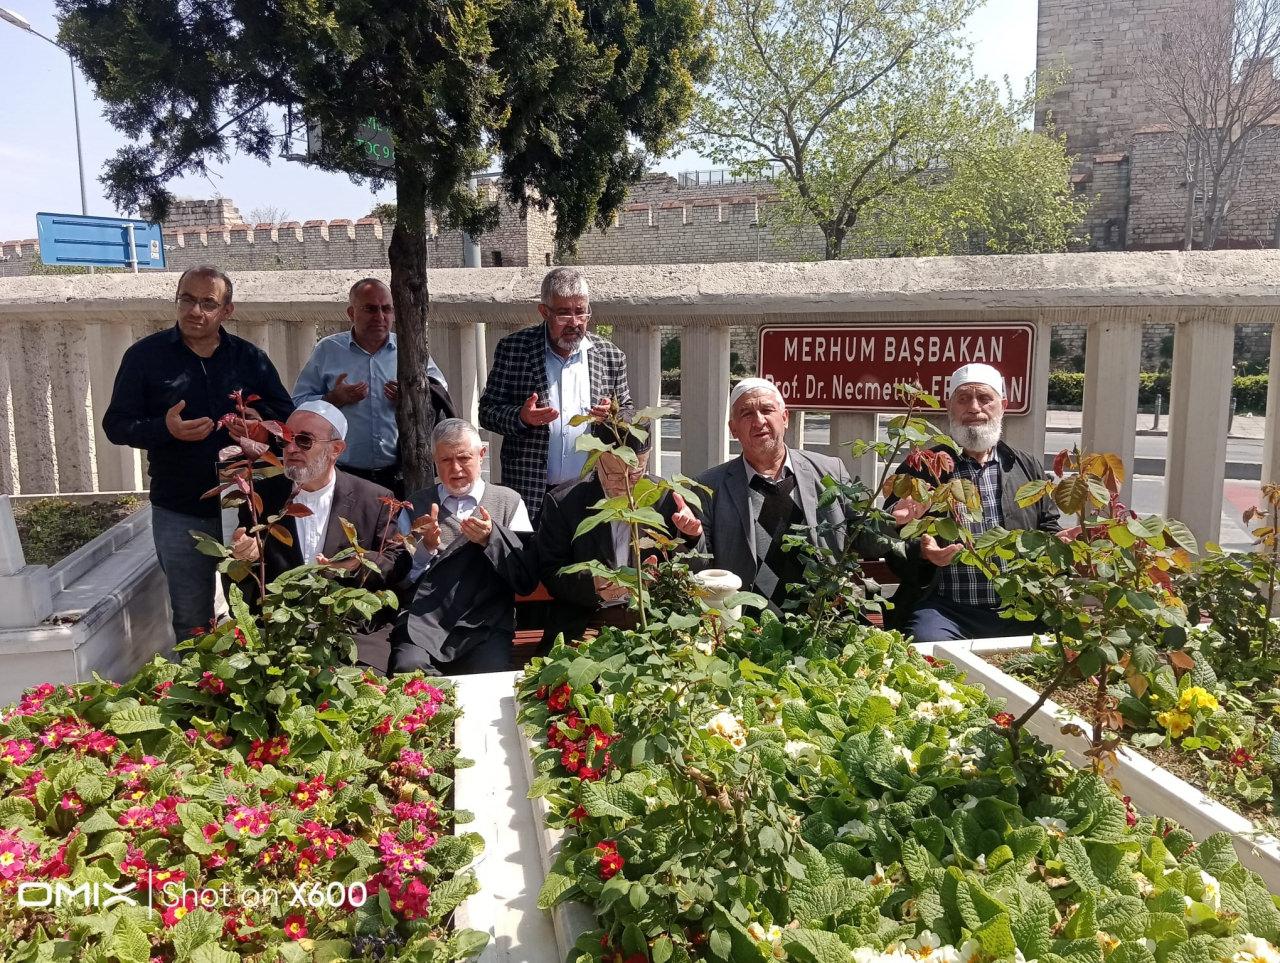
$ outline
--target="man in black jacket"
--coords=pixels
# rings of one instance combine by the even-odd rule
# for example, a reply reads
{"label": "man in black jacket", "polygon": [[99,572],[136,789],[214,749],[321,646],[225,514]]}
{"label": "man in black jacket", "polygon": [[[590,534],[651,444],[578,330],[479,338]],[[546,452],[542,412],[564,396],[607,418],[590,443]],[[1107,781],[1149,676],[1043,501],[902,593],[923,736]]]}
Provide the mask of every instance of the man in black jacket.
{"label": "man in black jacket", "polygon": [[[1039,457],[1013,448],[1000,440],[1006,403],[1002,374],[991,365],[976,363],[961,367],[948,379],[950,434],[960,448],[953,470],[941,474],[939,485],[957,477],[972,481],[982,497],[982,515],[971,519],[968,526],[975,536],[996,525],[1010,530],[1060,531],[1059,511],[1048,497],[1027,508],[1018,507],[1016,493],[1025,483],[1045,477]],[[897,624],[919,642],[996,637],[1028,631],[1027,623],[1012,623],[999,616],[1000,600],[991,581],[977,568],[954,561],[963,548],[960,544],[940,545],[932,535],[926,534],[908,544],[908,559],[916,563],[893,597]],[[911,499],[889,499],[885,502],[900,527],[921,516],[926,506]],[[931,481],[922,469],[903,466],[899,470]],[[943,445],[934,451],[952,451]]]}
{"label": "man in black jacket", "polygon": [[[586,629],[610,625],[629,627],[634,624],[634,614],[628,607],[630,591],[618,583],[583,572],[563,575],[561,568],[593,559],[611,568],[634,567],[629,526],[618,521],[599,525],[581,537],[576,536],[577,527],[593,513],[593,507],[603,499],[621,497],[644,477],[658,481],[646,472],[652,445],[652,432],[643,440],[628,431],[621,440],[610,423],[595,422],[588,431],[609,445],[629,447],[637,456],[637,464],[631,468],[618,454],[602,453],[595,470],[583,480],[561,486],[547,493],[535,541],[535,555],[542,583],[555,600],[542,645],[547,646],[562,632],[568,640],[580,639]],[[679,495],[669,491],[653,507],[662,516],[667,536],[683,540],[683,550],[702,551],[703,524]],[[696,570],[705,566],[703,560],[693,560],[690,567]],[[643,558],[655,556],[654,550],[644,550]]]}
{"label": "man in black jacket", "polygon": [[254,415],[266,420],[286,420],[294,406],[269,357],[252,343],[224,331],[223,324],[234,312],[232,281],[216,267],[189,268],[179,279],[176,298],[177,322],[173,328],[145,337],[125,351],[103,421],[104,432],[112,443],[144,449],[148,457],[153,536],[160,565],[168,582],[175,638],[186,639],[193,628],[208,627],[213,618],[217,559],[196,551],[192,530],[222,540],[220,499],[200,497],[217,484],[217,452],[232,442],[232,436],[218,421],[236,411],[231,392],[240,390],[246,398],[258,396],[251,404]]}

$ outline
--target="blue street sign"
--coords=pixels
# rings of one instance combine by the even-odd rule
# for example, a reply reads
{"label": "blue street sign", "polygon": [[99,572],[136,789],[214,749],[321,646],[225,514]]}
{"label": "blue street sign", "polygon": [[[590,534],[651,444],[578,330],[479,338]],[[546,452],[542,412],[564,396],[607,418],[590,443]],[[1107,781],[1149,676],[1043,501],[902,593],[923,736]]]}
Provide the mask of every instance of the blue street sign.
{"label": "blue street sign", "polygon": [[125,218],[45,213],[37,213],[37,226],[41,260],[46,264],[117,267],[164,270],[166,266],[164,244],[161,225]]}

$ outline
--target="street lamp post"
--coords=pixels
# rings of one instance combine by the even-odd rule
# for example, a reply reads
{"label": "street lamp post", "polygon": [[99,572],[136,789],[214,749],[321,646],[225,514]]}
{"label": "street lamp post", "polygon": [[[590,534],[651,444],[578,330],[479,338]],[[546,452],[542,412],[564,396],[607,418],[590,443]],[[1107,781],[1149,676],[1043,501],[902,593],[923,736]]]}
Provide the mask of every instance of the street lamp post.
{"label": "street lamp post", "polygon": [[9,23],[48,42],[68,55],[70,63],[73,99],[73,109],[75,128],[79,182],[82,215],[87,215],[87,203],[81,135],[78,110],[78,99],[76,73],[74,58],[68,50],[56,41],[34,29],[28,19],[13,11],[0,6],[0,19]]}

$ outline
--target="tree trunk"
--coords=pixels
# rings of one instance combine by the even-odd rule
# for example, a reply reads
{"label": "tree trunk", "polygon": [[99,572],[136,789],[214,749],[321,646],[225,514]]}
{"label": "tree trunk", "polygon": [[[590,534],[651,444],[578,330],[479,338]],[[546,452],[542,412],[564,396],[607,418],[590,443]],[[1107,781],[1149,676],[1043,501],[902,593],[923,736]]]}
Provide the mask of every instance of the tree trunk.
{"label": "tree trunk", "polygon": [[1194,204],[1195,194],[1198,182],[1195,161],[1192,156],[1192,141],[1188,136],[1184,152],[1184,163],[1186,168],[1187,192],[1184,214],[1184,237],[1183,250],[1188,251],[1193,250],[1195,227]]}
{"label": "tree trunk", "polygon": [[841,229],[823,226],[822,229],[825,239],[824,260],[839,260],[842,255],[842,247],[845,234]]}
{"label": "tree trunk", "polygon": [[430,441],[435,422],[426,372],[429,354],[428,319],[429,298],[427,271],[426,180],[422,171],[408,163],[402,164],[398,155],[395,169],[397,213],[389,253],[392,298],[395,310],[398,348],[397,375],[399,386],[398,422],[400,451],[406,494],[417,491],[434,482],[435,475]]}

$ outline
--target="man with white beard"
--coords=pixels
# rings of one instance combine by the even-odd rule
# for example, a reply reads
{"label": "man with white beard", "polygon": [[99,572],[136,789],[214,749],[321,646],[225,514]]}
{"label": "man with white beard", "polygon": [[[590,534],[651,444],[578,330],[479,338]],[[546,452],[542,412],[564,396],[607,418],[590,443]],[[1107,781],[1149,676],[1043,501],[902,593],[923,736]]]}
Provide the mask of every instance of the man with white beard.
{"label": "man with white beard", "polygon": [[[975,536],[997,525],[1010,530],[1060,531],[1059,511],[1050,498],[1027,508],[1018,507],[1016,493],[1025,483],[1045,477],[1039,456],[1010,447],[1001,440],[1006,401],[1003,375],[991,365],[974,363],[959,368],[948,380],[949,433],[959,448],[953,469],[942,474],[936,485],[958,477],[972,482],[982,498],[982,517],[969,518],[968,527]],[[918,562],[915,580],[905,579],[893,598],[895,623],[919,642],[998,637],[1012,632],[1010,624],[999,616],[1000,600],[991,581],[976,567],[955,562],[962,545],[941,545],[930,533],[908,543],[908,559]],[[921,516],[926,506],[911,499],[890,499],[885,502],[900,527]],[[934,482],[924,469],[904,465],[897,470]],[[951,452],[945,445],[933,450]]]}

